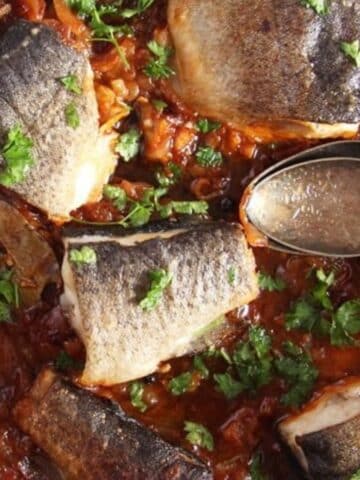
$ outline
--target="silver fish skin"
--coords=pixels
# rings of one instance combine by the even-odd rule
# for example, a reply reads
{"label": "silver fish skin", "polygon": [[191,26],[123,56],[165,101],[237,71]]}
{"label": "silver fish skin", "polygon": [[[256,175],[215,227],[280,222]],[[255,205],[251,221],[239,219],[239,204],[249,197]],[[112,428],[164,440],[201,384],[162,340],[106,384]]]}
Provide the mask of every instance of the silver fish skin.
{"label": "silver fish skin", "polygon": [[16,405],[14,413],[17,423],[50,458],[59,468],[65,480],[212,480],[213,476],[205,464],[187,451],[169,444],[148,428],[126,414],[119,406],[108,399],[98,397],[91,392],[76,386],[49,368],[40,373],[28,395]]}
{"label": "silver fish skin", "polygon": [[312,480],[349,480],[360,468],[360,378],[350,378],[341,382],[324,388],[315,399],[306,404],[301,412],[290,416],[281,421],[279,425],[280,434],[295,456],[306,474]]}
{"label": "silver fish skin", "polygon": [[[23,132],[34,142],[33,155],[35,163],[27,172],[24,180],[9,187],[31,204],[47,212],[49,216],[61,220],[69,217],[70,211],[89,201],[97,200],[101,195],[103,186],[115,167],[115,159],[111,149],[112,135],[102,135],[99,130],[98,111],[93,82],[93,74],[88,60],[86,56],[63,43],[56,32],[47,26],[22,20],[16,20],[0,38],[0,169],[5,166],[5,160],[1,153],[7,134],[12,127],[19,125]],[[60,79],[70,74],[75,75],[82,89],[82,94],[71,93],[65,88]],[[69,104],[73,104],[79,116],[79,126],[75,129],[67,124],[65,110]]]}
{"label": "silver fish skin", "polygon": [[268,126],[293,136],[326,137],[344,135],[355,135],[360,118],[360,69],[339,49],[342,41],[350,42],[360,37],[360,4],[358,0],[331,0],[328,14],[319,15],[298,0],[256,0],[250,1],[224,0],[169,0],[168,13],[169,26],[175,48],[175,75],[173,86],[184,102],[204,116],[209,116],[241,128],[250,124]]}
{"label": "silver fish skin", "polygon": [[[68,314],[72,325],[84,343],[86,350],[86,364],[81,380],[85,384],[111,385],[143,377],[155,371],[160,362],[189,352],[207,327],[222,315],[253,300],[258,295],[258,289],[254,257],[239,226],[222,222],[212,222],[175,229],[139,233],[115,237],[110,234],[96,234],[79,237],[64,237],[65,253],[62,268],[64,291],[61,301],[63,308]],[[172,280],[154,309],[146,311],[139,304],[149,289],[148,273],[155,269],[163,269],[172,275]],[[78,265],[69,260],[70,251],[88,245],[96,254],[96,264]],[[228,281],[229,269],[234,269],[235,277],[233,282]]]}

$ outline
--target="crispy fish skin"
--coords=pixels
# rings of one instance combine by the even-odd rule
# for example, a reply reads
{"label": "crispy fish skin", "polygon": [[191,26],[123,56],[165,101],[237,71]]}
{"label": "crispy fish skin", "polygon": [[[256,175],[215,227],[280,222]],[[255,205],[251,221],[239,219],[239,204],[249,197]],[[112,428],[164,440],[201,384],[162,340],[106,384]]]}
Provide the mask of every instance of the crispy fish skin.
{"label": "crispy fish skin", "polygon": [[66,480],[212,480],[212,475],[204,464],[190,453],[169,444],[152,431],[124,413],[119,406],[107,399],[97,397],[92,393],[74,385],[60,376],[49,368],[41,372],[27,397],[18,403],[15,409],[15,417],[19,425],[50,457],[61,468]]}
{"label": "crispy fish skin", "polygon": [[175,62],[177,74],[174,81],[175,90],[185,102],[203,115],[214,117],[241,127],[252,122],[272,125],[279,130],[289,128],[297,135],[330,136],[340,132],[356,134],[356,127],[352,124],[360,122],[360,71],[339,48],[342,41],[352,41],[360,37],[360,3],[356,0],[332,0],[328,15],[317,15],[311,8],[307,8],[298,0],[254,0],[250,2],[235,0],[169,0],[168,19],[176,54]]}
{"label": "crispy fish skin", "polygon": [[[96,200],[101,193],[102,187],[115,167],[115,160],[110,148],[111,136],[99,134],[98,113],[91,67],[85,55],[63,44],[55,31],[44,25],[18,20],[0,37],[0,148],[4,143],[8,132],[14,125],[19,124],[24,133],[34,141],[33,156],[36,163],[28,171],[24,180],[10,187],[30,203],[47,212],[49,216],[61,219],[68,217],[71,211],[87,201]],[[75,94],[67,90],[59,79],[70,74],[75,75],[82,89],[82,94]],[[76,107],[80,123],[76,130],[67,124],[65,110],[70,103]],[[4,161],[0,152],[0,168]]]}
{"label": "crispy fish skin", "polygon": [[[95,236],[86,236],[82,238],[64,238],[66,252],[62,267],[65,290],[62,300],[63,308],[69,312],[71,323],[85,344],[87,356],[85,369],[81,380],[85,384],[97,384],[110,385],[142,377],[154,372],[161,361],[188,353],[201,331],[220,316],[254,299],[258,292],[254,257],[239,226],[222,222],[211,222],[181,229],[147,234],[135,234],[127,237]],[[149,288],[148,272],[155,269],[164,269],[172,275],[171,284],[165,289],[159,302],[153,310],[144,311],[139,304]],[[69,261],[69,252],[85,245],[92,248],[96,254],[96,264],[86,265],[77,265]],[[228,281],[229,268],[234,268],[236,273],[234,283]]]}
{"label": "crispy fish skin", "polygon": [[290,416],[279,423],[279,430],[284,440],[289,446],[310,480],[347,480],[360,469],[360,380],[356,378],[351,378],[347,380],[325,388],[316,399],[309,402],[300,413]]}

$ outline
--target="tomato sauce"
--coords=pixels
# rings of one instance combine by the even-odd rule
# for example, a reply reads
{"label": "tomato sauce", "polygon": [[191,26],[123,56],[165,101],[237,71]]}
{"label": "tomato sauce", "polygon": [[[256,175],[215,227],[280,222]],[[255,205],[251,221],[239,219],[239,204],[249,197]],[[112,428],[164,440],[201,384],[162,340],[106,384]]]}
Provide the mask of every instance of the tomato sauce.
{"label": "tomato sauce", "polygon": [[[146,186],[155,185],[154,175],[157,170],[165,168],[170,160],[182,168],[182,180],[170,188],[169,197],[173,199],[207,199],[210,204],[210,214],[214,217],[238,222],[239,202],[246,187],[255,176],[275,162],[314,144],[309,142],[286,142],[260,144],[227,126],[206,134],[199,133],[194,126],[197,116],[175,98],[167,81],[152,81],[142,71],[150,56],[146,43],[153,38],[166,42],[170,39],[166,26],[166,0],[156,0],[151,8],[132,23],[135,35],[120,41],[129,63],[127,69],[111,45],[92,44],[91,52],[101,123],[106,130],[113,127],[121,133],[133,126],[140,128],[143,138],[141,154],[131,163],[120,162],[110,183],[120,185],[135,199]],[[279,400],[286,387],[280,379],[276,379],[253,395],[243,394],[230,401],[217,391],[213,379],[199,381],[193,390],[176,398],[165,388],[170,378],[191,368],[193,358],[185,357],[167,362],[157,373],[145,379],[145,401],[151,407],[143,414],[131,405],[127,385],[98,389],[98,393],[116,399],[126,411],[158,432],[164,438],[175,444],[191,449],[213,468],[216,480],[243,480],[247,478],[249,460],[259,447],[264,455],[265,469],[272,480],[285,480],[302,478],[276,433],[276,421],[288,412]],[[360,375],[360,349],[352,347],[333,348],[326,339],[320,340],[307,333],[284,330],[284,317],[292,302],[312,286],[309,269],[318,268],[336,272],[336,282],[330,293],[335,306],[346,300],[360,297],[360,260],[332,260],[315,257],[289,255],[258,247],[255,251],[258,269],[273,275],[278,274],[286,281],[287,287],[283,292],[262,292],[254,302],[228,315],[234,329],[223,345],[230,347],[243,336],[250,324],[261,324],[271,335],[275,349],[288,339],[308,347],[319,372],[315,390],[349,375]],[[5,480],[30,478],[22,466],[25,458],[38,452],[37,447],[18,430],[12,419],[11,411],[16,402],[30,387],[36,375],[44,365],[54,361],[63,349],[80,361],[85,357],[83,347],[64,317],[59,306],[60,287],[51,286],[45,291],[41,303],[19,314],[15,323],[0,325],[0,479]],[[89,32],[85,24],[72,13],[61,0],[46,3],[42,0],[13,0],[8,22],[19,16],[32,20],[45,22],[55,27],[66,41],[79,48],[89,48]],[[87,205],[73,213],[74,217],[91,222],[111,222],[122,217],[107,199],[94,204]],[[215,446],[213,453],[191,445],[185,439],[183,428],[186,419],[206,425],[214,436]],[[205,168],[196,163],[194,156],[197,145],[205,143],[222,152],[226,160],[223,167]],[[21,204],[22,211],[47,233],[61,258],[61,251],[56,228],[50,227],[41,216]],[[210,358],[207,364],[211,372],[226,371],[224,361]],[[160,112],[153,103],[153,99],[165,101],[167,105]]]}

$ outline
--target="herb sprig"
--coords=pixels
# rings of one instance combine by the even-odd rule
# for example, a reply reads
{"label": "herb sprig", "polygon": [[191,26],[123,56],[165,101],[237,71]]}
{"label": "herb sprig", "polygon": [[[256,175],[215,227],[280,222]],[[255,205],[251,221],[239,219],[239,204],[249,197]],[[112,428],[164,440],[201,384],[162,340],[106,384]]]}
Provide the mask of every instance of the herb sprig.
{"label": "herb sprig", "polygon": [[154,40],[148,42],[147,46],[150,52],[153,54],[154,58],[148,62],[144,68],[144,72],[147,76],[157,80],[164,78],[168,78],[176,73],[174,71],[168,64],[168,61],[172,53],[172,49],[166,46],[160,44]]}
{"label": "herb sprig", "polygon": [[187,434],[185,439],[194,445],[199,446],[209,451],[213,451],[214,447],[214,440],[212,435],[207,428],[200,424],[194,422],[186,421],[184,426],[184,430]]}
{"label": "herb sprig", "polygon": [[150,281],[150,287],[144,298],[140,302],[140,306],[143,310],[148,311],[152,310],[156,307],[164,293],[165,289],[171,284],[172,278],[172,273],[167,271],[163,269],[155,269],[148,272],[148,276]]}
{"label": "herb sprig", "polygon": [[18,285],[12,280],[13,274],[12,270],[5,269],[0,272],[0,322],[12,323],[12,309],[20,307],[20,298]]}

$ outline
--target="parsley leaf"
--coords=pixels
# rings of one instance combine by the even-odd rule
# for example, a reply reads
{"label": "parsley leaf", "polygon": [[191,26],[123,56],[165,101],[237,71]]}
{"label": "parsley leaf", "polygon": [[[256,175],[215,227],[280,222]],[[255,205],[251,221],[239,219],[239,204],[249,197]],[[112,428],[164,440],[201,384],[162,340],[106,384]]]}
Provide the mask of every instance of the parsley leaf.
{"label": "parsley leaf", "polygon": [[164,78],[168,78],[176,73],[174,71],[167,63],[172,53],[172,49],[166,46],[164,46],[153,40],[147,43],[149,51],[157,58],[151,59],[144,69],[144,73],[148,76],[157,80]]}
{"label": "parsley leaf", "polygon": [[279,291],[283,291],[286,287],[286,284],[282,278],[278,277],[273,277],[263,272],[260,272],[258,276],[258,280],[259,286],[261,290],[267,290],[271,292],[276,291],[281,292]]}
{"label": "parsley leaf", "polygon": [[79,83],[78,77],[77,76],[73,74],[69,74],[69,75],[59,78],[59,81],[62,83],[66,90],[72,93],[79,95],[82,93],[82,89]]}
{"label": "parsley leaf", "polygon": [[151,6],[154,2],[154,0],[138,0],[137,2],[137,6],[134,8],[129,8],[125,9],[121,12],[121,16],[124,18],[131,18],[134,16],[142,13]]}
{"label": "parsley leaf", "polygon": [[120,211],[124,210],[126,206],[127,202],[127,196],[125,190],[119,187],[111,185],[105,185],[103,189],[103,194],[105,198],[112,201],[113,205]]}
{"label": "parsley leaf", "polygon": [[166,166],[169,172],[168,176],[163,173],[158,171],[155,175],[157,181],[161,187],[168,187],[177,183],[180,179],[182,175],[182,170],[180,166],[173,162],[169,162]]}
{"label": "parsley leaf", "polygon": [[199,147],[195,155],[198,164],[204,167],[220,167],[223,163],[223,157],[221,153],[216,151],[210,146]]}
{"label": "parsley leaf", "polygon": [[235,267],[230,267],[227,273],[227,276],[228,282],[230,285],[234,285],[236,277],[236,272]]}
{"label": "parsley leaf", "polygon": [[81,265],[88,264],[86,265],[95,264],[97,260],[96,253],[93,248],[86,246],[82,246],[79,250],[74,248],[70,250],[69,257],[70,261],[78,265]]}
{"label": "parsley leaf", "polygon": [[174,212],[180,214],[189,214],[187,215],[196,214],[206,214],[208,211],[208,203],[205,201],[172,201],[164,205],[158,205],[157,210],[162,218],[167,218],[173,214]]}
{"label": "parsley leaf", "polygon": [[353,474],[349,480],[360,480],[360,468],[358,471]]}
{"label": "parsley leaf", "polygon": [[135,157],[139,153],[140,149],[140,134],[137,129],[133,128],[127,132],[120,135],[119,140],[114,150],[121,155],[123,159],[123,161],[128,162]]}
{"label": "parsley leaf", "polygon": [[282,346],[288,355],[289,356],[275,359],[275,365],[278,372],[286,381],[290,389],[287,393],[282,396],[282,402],[287,406],[299,407],[308,397],[313,388],[315,381],[318,376],[318,370],[314,367],[310,356],[299,347],[294,345],[292,342],[287,342]]}
{"label": "parsley leaf", "polygon": [[0,151],[0,153],[5,161],[5,165],[3,170],[0,174],[0,183],[6,186],[10,186],[24,180],[31,166],[35,165],[32,151],[34,144],[30,137],[26,136],[23,132],[20,125],[18,123],[8,131],[4,145]]}
{"label": "parsley leaf", "polygon": [[66,124],[70,127],[74,129],[77,129],[80,125],[80,118],[78,112],[78,111],[74,102],[70,102],[65,108],[65,114]]}
{"label": "parsley leaf", "polygon": [[4,322],[11,323],[12,321],[11,310],[13,307],[18,308],[20,304],[19,293],[18,285],[11,280],[14,271],[6,269],[0,272],[0,322]]}
{"label": "parsley leaf", "polygon": [[54,365],[57,370],[64,371],[72,369],[78,369],[82,368],[82,364],[69,355],[66,351],[61,351],[55,360]]}
{"label": "parsley leaf", "polygon": [[144,386],[142,382],[136,381],[131,383],[130,388],[130,392],[131,403],[135,408],[139,409],[142,413],[146,411],[148,407],[147,406],[143,399],[144,390]]}
{"label": "parsley leaf", "polygon": [[330,335],[332,345],[340,346],[354,343],[352,335],[358,334],[360,331],[360,299],[355,299],[346,302],[341,305],[333,315]]}
{"label": "parsley leaf", "polygon": [[155,107],[157,111],[162,112],[166,107],[167,109],[168,104],[164,101],[159,99],[152,99],[152,103]]}
{"label": "parsley leaf", "polygon": [[186,421],[184,426],[184,430],[187,434],[185,439],[191,443],[191,444],[199,446],[208,450],[209,451],[213,451],[214,447],[214,441],[213,437],[207,428],[200,424],[194,422]]}
{"label": "parsley leaf", "polygon": [[360,40],[356,40],[352,42],[341,42],[340,46],[341,50],[346,56],[350,58],[357,67],[360,68]]}
{"label": "parsley leaf", "polygon": [[196,355],[194,358],[193,363],[194,369],[198,371],[203,379],[205,379],[209,377],[209,371],[203,359],[200,355]]}
{"label": "parsley leaf", "polygon": [[259,453],[256,453],[252,458],[249,471],[251,480],[267,480],[268,477],[264,474],[262,470],[262,466],[261,457]]}
{"label": "parsley leaf", "polygon": [[219,129],[221,125],[219,122],[210,120],[208,119],[199,119],[196,124],[197,129],[202,133],[208,133],[213,131]]}
{"label": "parsley leaf", "polygon": [[234,379],[232,375],[228,372],[223,374],[214,374],[214,379],[217,384],[220,391],[225,395],[227,399],[233,399],[237,397],[244,389],[244,387],[242,383]]}
{"label": "parsley leaf", "polygon": [[329,11],[330,0],[301,0],[301,1],[304,6],[311,7],[317,14],[322,15],[326,15]]}
{"label": "parsley leaf", "polygon": [[168,388],[172,395],[177,396],[181,395],[185,393],[190,389],[192,381],[192,373],[190,372],[185,372],[171,379],[168,385]]}
{"label": "parsley leaf", "polygon": [[149,272],[148,275],[150,282],[150,288],[147,293],[145,297],[140,301],[140,307],[144,310],[149,311],[155,308],[163,295],[164,291],[170,284],[172,280],[172,274],[168,272],[163,269],[154,269]]}

